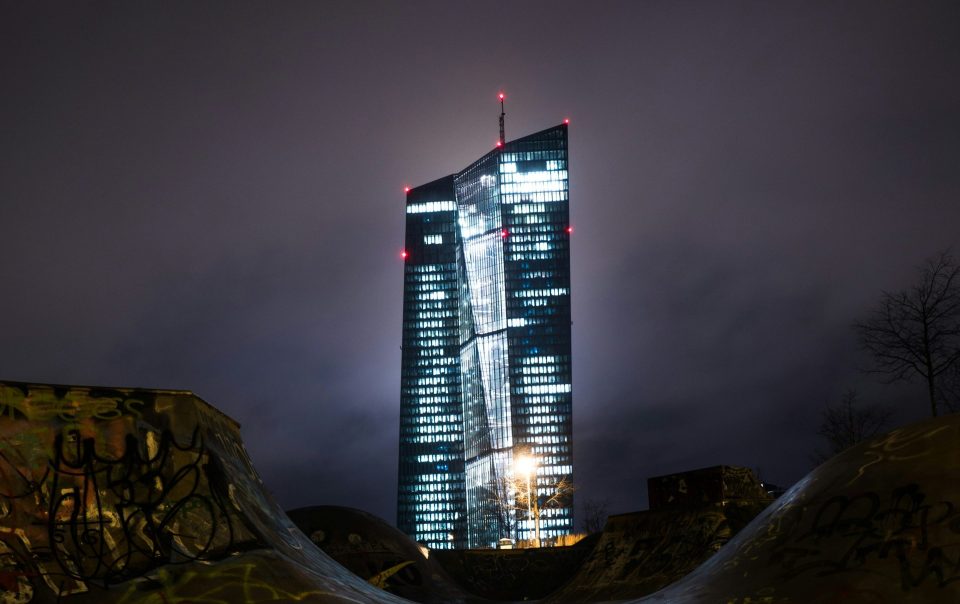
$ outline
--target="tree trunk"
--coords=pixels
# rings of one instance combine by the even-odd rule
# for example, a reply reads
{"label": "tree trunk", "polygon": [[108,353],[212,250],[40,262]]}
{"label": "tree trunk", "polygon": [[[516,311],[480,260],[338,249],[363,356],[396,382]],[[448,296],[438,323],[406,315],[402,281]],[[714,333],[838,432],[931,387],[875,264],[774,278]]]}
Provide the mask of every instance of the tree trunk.
{"label": "tree trunk", "polygon": [[929,338],[929,332],[930,326],[926,306],[924,302],[922,318],[923,324],[923,338],[922,342],[924,359],[926,367],[926,375],[932,416],[937,418],[937,410],[935,392],[935,387],[934,362],[931,356],[931,346]]}
{"label": "tree trunk", "polygon": [[928,386],[928,390],[931,407],[932,415],[933,417],[937,417],[937,410],[934,377],[932,373],[932,367],[928,372],[927,378]]}

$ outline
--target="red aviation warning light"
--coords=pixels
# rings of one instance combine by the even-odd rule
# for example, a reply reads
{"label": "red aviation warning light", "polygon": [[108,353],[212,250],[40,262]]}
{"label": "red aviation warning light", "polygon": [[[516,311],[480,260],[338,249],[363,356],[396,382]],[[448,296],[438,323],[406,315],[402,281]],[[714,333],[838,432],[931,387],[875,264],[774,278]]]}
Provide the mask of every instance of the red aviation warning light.
{"label": "red aviation warning light", "polygon": [[509,234],[507,229],[502,229],[501,232],[501,237],[504,238],[508,237]]}
{"label": "red aviation warning light", "polygon": [[404,249],[405,250],[401,250],[400,255],[401,258],[405,260],[408,256],[409,255],[407,251]]}
{"label": "red aviation warning light", "polygon": [[501,101],[504,100],[505,96],[503,92],[500,92],[498,96],[498,97]]}
{"label": "red aviation warning light", "polygon": [[502,146],[502,141],[498,140],[495,146],[498,147],[498,148]]}
{"label": "red aviation warning light", "polygon": [[574,231],[574,230],[573,226],[569,226],[565,229],[568,234],[572,234]]}
{"label": "red aviation warning light", "polygon": [[569,125],[570,121],[570,119],[569,118],[565,118],[563,121],[563,122],[565,125]]}
{"label": "red aviation warning light", "polygon": [[407,193],[409,193],[411,191],[411,187],[407,186],[404,187],[404,192]]}

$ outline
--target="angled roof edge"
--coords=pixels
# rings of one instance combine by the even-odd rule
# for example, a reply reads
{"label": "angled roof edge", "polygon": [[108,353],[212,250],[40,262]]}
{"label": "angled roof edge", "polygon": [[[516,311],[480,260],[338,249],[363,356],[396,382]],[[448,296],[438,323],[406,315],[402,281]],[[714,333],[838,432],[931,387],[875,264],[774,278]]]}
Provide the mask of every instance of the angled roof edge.
{"label": "angled roof edge", "polygon": [[78,390],[86,392],[95,391],[130,393],[140,392],[158,395],[166,395],[187,396],[193,398],[240,428],[242,424],[201,397],[191,390],[109,386],[95,386],[72,384],[61,384],[7,380],[0,380],[0,386],[8,386],[16,388],[48,388],[56,390]]}

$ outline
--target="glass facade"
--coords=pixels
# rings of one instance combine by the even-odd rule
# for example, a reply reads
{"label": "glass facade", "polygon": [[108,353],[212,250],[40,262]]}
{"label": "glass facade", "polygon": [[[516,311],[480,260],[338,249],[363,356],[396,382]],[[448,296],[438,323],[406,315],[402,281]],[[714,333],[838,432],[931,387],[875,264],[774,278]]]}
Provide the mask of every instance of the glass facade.
{"label": "glass facade", "polygon": [[466,515],[460,337],[460,290],[457,271],[457,249],[456,208],[452,176],[414,189],[407,194],[404,288],[398,502],[398,524],[407,534],[435,549],[465,547],[467,543],[463,523]]}
{"label": "glass facade", "polygon": [[[515,452],[532,453],[539,461],[535,485],[541,502],[554,497],[556,485],[572,479],[571,349],[567,126],[561,125],[505,144],[459,173],[410,190],[407,195],[406,224],[398,527],[430,548],[488,547],[501,538],[533,539],[534,526],[525,509],[517,509],[513,464]],[[539,518],[542,540],[573,532],[573,502],[569,495],[556,505],[544,507]]]}

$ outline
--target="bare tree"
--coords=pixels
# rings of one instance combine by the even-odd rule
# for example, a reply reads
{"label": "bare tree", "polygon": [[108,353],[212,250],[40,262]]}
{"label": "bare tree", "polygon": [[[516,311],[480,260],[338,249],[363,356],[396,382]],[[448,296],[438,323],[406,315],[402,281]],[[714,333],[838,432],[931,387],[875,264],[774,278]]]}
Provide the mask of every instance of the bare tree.
{"label": "bare tree", "polygon": [[[525,476],[508,475],[498,477],[484,489],[486,499],[489,503],[490,513],[495,516],[500,537],[513,538],[517,535],[519,519],[526,518],[532,521],[538,519],[543,509],[567,507],[572,506],[572,496],[577,487],[565,476],[553,481],[547,482],[542,478],[529,481]],[[531,490],[535,495],[531,499]]]}
{"label": "bare tree", "polygon": [[598,500],[592,499],[587,499],[583,505],[581,526],[585,533],[591,534],[602,531],[606,523],[610,501],[609,499]]}
{"label": "bare tree", "polygon": [[887,375],[887,383],[897,381],[908,381],[919,375],[926,381],[931,412],[936,417],[938,404],[949,393],[940,391],[942,381],[960,366],[960,268],[949,252],[941,252],[938,257],[927,260],[921,268],[920,282],[905,290],[896,293],[884,292],[880,302],[866,321],[854,324],[862,346],[872,354],[874,362],[871,372]]}
{"label": "bare tree", "polygon": [[[546,488],[547,494],[543,495],[538,495],[536,505],[541,509],[545,509],[567,507],[571,505],[572,500],[572,496],[576,488],[572,481],[566,477],[562,477],[553,482],[545,483],[542,479],[538,481],[536,490],[542,491]],[[525,501],[521,495],[521,501]]]}
{"label": "bare tree", "polygon": [[497,491],[505,495],[499,499],[499,507],[502,515],[501,526],[509,526],[508,537],[518,532],[519,519],[527,519],[539,526],[541,512],[545,509],[568,507],[572,507],[572,497],[576,487],[566,476],[546,482],[543,477],[530,480],[525,476],[517,475],[501,479],[501,488]]}
{"label": "bare tree", "polygon": [[828,406],[821,411],[821,422],[818,432],[827,442],[827,452],[815,452],[812,458],[816,464],[822,463],[831,457],[860,442],[876,435],[888,425],[892,414],[892,410],[875,404],[862,406],[857,403],[857,394],[855,390],[847,390],[839,404]]}
{"label": "bare tree", "polygon": [[515,494],[516,486],[514,480],[508,476],[500,476],[493,479],[480,489],[478,496],[483,515],[492,521],[496,522],[498,538],[514,538],[516,530],[517,519],[516,512],[517,506]]}

